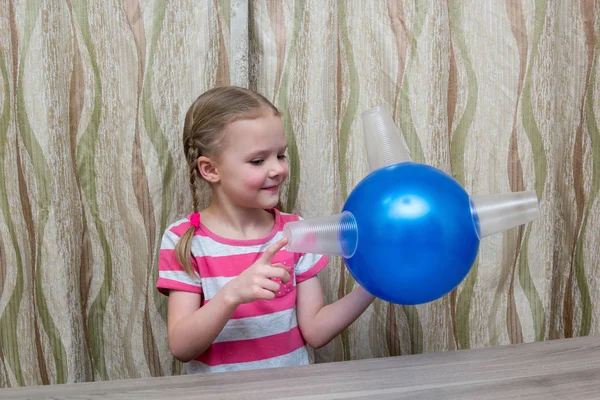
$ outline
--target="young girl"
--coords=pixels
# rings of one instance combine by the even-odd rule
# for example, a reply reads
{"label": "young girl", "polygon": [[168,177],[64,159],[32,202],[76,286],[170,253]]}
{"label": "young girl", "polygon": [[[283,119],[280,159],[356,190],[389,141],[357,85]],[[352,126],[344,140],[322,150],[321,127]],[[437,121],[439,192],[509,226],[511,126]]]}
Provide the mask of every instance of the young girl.
{"label": "young girl", "polygon": [[[238,87],[220,87],[205,92],[192,105],[187,113],[184,126],[183,143],[190,173],[190,183],[193,194],[194,213],[170,226],[164,234],[160,248],[158,290],[168,296],[168,340],[171,351],[176,358],[185,363],[187,373],[229,371],[308,364],[308,356],[305,344],[318,348],[326,344],[356,319],[375,298],[360,287],[336,302],[326,306],[317,274],[327,265],[327,258],[319,255],[291,253],[283,249],[287,240],[282,234],[284,224],[300,217],[278,211],[279,192],[289,172],[286,156],[286,141],[283,123],[276,107],[260,94]],[[199,204],[202,180],[210,184],[211,194],[210,205],[200,212]]]}

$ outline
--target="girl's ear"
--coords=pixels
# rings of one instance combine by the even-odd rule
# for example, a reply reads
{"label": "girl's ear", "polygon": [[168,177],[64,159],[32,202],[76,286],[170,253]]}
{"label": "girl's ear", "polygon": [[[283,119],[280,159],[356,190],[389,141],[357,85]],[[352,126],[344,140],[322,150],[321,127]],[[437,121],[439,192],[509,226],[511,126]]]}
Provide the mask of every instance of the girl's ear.
{"label": "girl's ear", "polygon": [[197,167],[201,175],[207,182],[212,183],[217,183],[220,179],[219,174],[214,161],[209,158],[205,156],[200,156],[197,160]]}

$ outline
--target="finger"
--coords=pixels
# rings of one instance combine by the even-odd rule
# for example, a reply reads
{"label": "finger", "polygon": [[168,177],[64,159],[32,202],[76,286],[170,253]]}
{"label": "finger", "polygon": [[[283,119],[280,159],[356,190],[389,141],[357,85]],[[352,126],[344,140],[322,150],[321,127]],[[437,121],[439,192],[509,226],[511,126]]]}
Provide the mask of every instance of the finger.
{"label": "finger", "polygon": [[270,279],[264,279],[261,283],[261,288],[269,291],[275,293],[279,292],[281,288],[281,284]]}
{"label": "finger", "polygon": [[266,263],[270,264],[273,258],[278,251],[279,251],[287,244],[288,240],[286,237],[285,237],[274,243],[267,248],[261,257],[261,260]]}
{"label": "finger", "polygon": [[256,300],[271,300],[275,298],[275,294],[276,292],[270,290],[264,289],[260,289],[260,290],[256,296]]}
{"label": "finger", "polygon": [[272,268],[270,273],[274,275],[270,277],[276,277],[281,279],[283,283],[288,283],[291,279],[290,271],[290,267],[287,266],[280,263],[276,263],[271,266],[275,268]]}

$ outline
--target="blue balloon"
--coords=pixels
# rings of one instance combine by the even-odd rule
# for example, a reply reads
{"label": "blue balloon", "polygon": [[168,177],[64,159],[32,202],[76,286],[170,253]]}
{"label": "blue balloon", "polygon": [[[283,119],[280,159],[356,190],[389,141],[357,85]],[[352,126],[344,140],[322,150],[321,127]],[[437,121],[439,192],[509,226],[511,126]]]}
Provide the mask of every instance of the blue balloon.
{"label": "blue balloon", "polygon": [[351,246],[357,244],[355,253],[344,260],[350,272],[357,282],[373,295],[389,302],[408,305],[425,303],[439,298],[451,291],[466,277],[477,255],[479,244],[479,231],[477,217],[471,211],[471,202],[468,194],[451,176],[430,166],[409,162],[384,167],[373,171],[358,184],[350,194],[343,208],[354,216],[358,232],[345,231],[340,241]]}

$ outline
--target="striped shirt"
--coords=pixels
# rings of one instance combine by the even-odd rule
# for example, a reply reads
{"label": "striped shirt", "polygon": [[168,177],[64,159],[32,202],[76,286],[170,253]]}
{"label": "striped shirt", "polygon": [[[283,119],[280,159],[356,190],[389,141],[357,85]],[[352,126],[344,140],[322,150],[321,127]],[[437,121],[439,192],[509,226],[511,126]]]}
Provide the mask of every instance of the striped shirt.
{"label": "striped shirt", "polygon": [[[297,322],[296,311],[296,284],[314,276],[325,267],[328,261],[325,256],[312,254],[292,253],[283,249],[275,255],[272,262],[294,267],[290,283],[284,284],[273,300],[259,300],[239,306],[218,336],[208,349],[198,357],[185,365],[186,373],[215,372],[254,369],[308,364],[308,354]],[[179,239],[190,226],[189,216],[169,226],[163,236],[158,262],[159,276],[156,289],[167,296],[169,289],[203,294],[203,305],[210,301],[223,286],[239,275],[259,258],[267,247],[281,239],[284,224],[290,221],[297,221],[300,217],[273,209],[275,220],[273,228],[267,237],[255,240],[231,240],[216,235],[201,224],[195,231],[191,245],[192,263],[196,276],[192,277],[184,271],[176,260],[175,247]]]}

